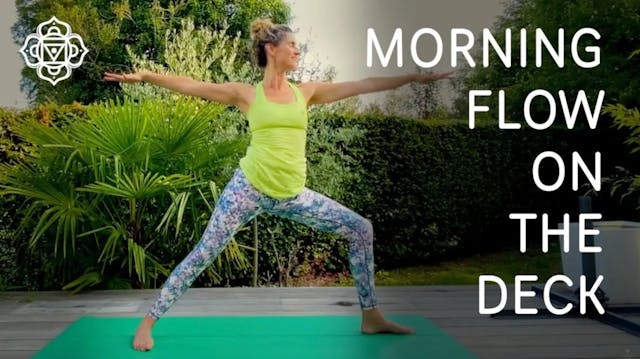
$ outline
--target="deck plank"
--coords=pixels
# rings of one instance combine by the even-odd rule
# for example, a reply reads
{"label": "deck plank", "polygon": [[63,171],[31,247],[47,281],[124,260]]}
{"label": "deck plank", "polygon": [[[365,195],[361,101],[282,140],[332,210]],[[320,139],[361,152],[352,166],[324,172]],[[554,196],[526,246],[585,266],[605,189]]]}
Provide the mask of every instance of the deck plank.
{"label": "deck plank", "polygon": [[[387,314],[415,314],[424,315],[480,358],[573,358],[577,359],[598,358],[640,358],[640,339],[599,322],[580,317],[535,318],[527,315],[505,320],[478,314],[478,287],[471,286],[436,286],[378,287],[377,292],[383,312]],[[64,292],[0,292],[0,358],[29,358],[82,315],[142,317],[157,295],[158,290],[114,290],[110,291],[92,291],[75,295]],[[205,315],[209,316],[258,315],[359,315],[360,311],[353,287],[303,287],[289,288],[270,287],[266,288],[190,288],[175,304],[165,316]],[[486,303],[490,305],[499,302],[499,292],[494,288],[487,288]],[[523,307],[544,308],[544,303],[538,298],[524,298]],[[513,298],[508,298],[507,307],[513,308]],[[514,293],[511,285],[508,293]]]}

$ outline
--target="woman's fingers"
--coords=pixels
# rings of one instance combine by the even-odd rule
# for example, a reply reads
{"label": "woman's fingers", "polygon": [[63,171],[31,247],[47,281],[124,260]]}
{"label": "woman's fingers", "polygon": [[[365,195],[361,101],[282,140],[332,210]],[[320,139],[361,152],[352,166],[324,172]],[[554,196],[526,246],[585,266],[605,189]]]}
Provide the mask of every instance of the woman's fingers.
{"label": "woman's fingers", "polygon": [[443,73],[438,75],[439,80],[440,79],[444,79],[451,78],[451,74],[453,74],[453,72],[446,72],[448,73]]}
{"label": "woman's fingers", "polygon": [[104,75],[103,80],[108,81],[129,82],[136,82],[139,80],[133,75],[135,74],[118,74],[107,72],[105,72]]}
{"label": "woman's fingers", "polygon": [[105,72],[103,79],[107,81],[119,81],[123,78],[121,76],[113,73]]}
{"label": "woman's fingers", "polygon": [[440,73],[436,74],[432,73],[423,74],[420,78],[420,82],[425,83],[436,81],[442,79],[447,79],[451,78],[451,74],[453,74],[453,72],[448,72],[446,73]]}

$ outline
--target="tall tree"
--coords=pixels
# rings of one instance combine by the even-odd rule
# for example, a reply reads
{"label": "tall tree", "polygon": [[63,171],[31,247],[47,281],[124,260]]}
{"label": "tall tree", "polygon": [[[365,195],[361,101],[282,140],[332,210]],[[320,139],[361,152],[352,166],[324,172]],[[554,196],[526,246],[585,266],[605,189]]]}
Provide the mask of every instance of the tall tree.
{"label": "tall tree", "polygon": [[[512,39],[512,64],[509,69],[502,63],[494,51],[490,51],[488,68],[482,67],[481,46],[476,47],[476,67],[465,69],[457,85],[460,94],[456,107],[461,116],[466,116],[468,109],[468,91],[472,89],[486,89],[494,91],[491,99],[482,99],[476,104],[489,106],[491,118],[497,118],[498,104],[497,90],[505,90],[505,115],[511,123],[523,119],[523,105],[526,96],[535,89],[545,89],[555,96],[559,105],[557,91],[564,90],[567,94],[569,104],[573,103],[579,90],[584,90],[591,104],[595,104],[599,90],[606,90],[606,102],[619,102],[631,107],[640,106],[640,100],[637,95],[640,85],[640,79],[636,76],[640,62],[637,58],[629,60],[629,54],[640,45],[640,36],[636,35],[640,24],[640,0],[619,0],[614,2],[557,0],[511,0],[505,11],[492,28],[492,33],[504,49],[506,29],[511,29]],[[541,67],[535,66],[535,32],[537,28],[541,28],[554,48],[558,48],[558,29],[564,29],[564,54],[565,66],[560,69],[544,47]],[[597,30],[602,38],[596,40],[590,36],[583,36],[578,45],[579,56],[586,61],[593,60],[593,54],[585,52],[585,46],[600,46],[600,65],[594,68],[581,68],[574,61],[571,54],[571,39],[578,30],[587,27]],[[524,68],[520,66],[520,29],[527,29],[527,64]],[[546,119],[548,115],[548,106],[541,100],[535,100],[532,107],[532,117]],[[558,106],[558,116],[563,114]]]}
{"label": "tall tree", "polygon": [[[258,1],[228,0],[122,0],[15,0],[19,18],[12,28],[14,42],[21,47],[29,33],[34,33],[38,25],[54,16],[70,25],[73,32],[80,35],[89,51],[85,57],[82,66],[73,70],[71,77],[53,86],[48,82],[38,78],[35,70],[25,66],[22,71],[21,90],[26,92],[31,105],[47,102],[68,103],[75,101],[88,103],[113,97],[120,92],[118,84],[102,82],[103,71],[131,71],[132,62],[125,48],[128,44],[133,53],[141,54],[158,63],[164,63],[165,32],[180,29],[182,19],[192,18],[196,27],[205,26],[215,31],[226,28],[231,37],[238,34],[242,40],[249,40],[249,23],[256,17],[271,17],[276,23],[288,23],[290,19],[290,10],[283,0],[262,0]],[[249,60],[249,51],[247,45],[238,55],[244,60]]]}

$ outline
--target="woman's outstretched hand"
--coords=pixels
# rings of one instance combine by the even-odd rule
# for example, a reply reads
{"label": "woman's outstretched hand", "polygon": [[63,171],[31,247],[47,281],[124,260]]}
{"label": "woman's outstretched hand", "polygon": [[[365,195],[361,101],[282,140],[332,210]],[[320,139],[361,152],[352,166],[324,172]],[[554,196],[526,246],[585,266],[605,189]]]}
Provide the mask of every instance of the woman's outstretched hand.
{"label": "woman's outstretched hand", "polygon": [[451,79],[452,77],[453,72],[448,72],[446,73],[421,73],[415,74],[415,78],[414,81],[420,83],[427,83],[443,79]]}
{"label": "woman's outstretched hand", "polygon": [[103,80],[108,81],[112,81],[128,83],[135,83],[143,81],[141,72],[138,72],[126,74],[118,74],[107,72],[105,72],[104,75]]}

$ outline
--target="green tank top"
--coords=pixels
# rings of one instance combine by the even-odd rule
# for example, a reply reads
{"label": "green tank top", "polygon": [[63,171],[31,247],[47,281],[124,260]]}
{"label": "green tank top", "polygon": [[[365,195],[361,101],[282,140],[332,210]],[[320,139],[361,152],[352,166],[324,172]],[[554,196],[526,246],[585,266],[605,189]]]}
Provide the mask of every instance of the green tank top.
{"label": "green tank top", "polygon": [[240,160],[239,164],[247,179],[253,186],[264,194],[277,199],[284,199],[292,197],[300,193],[305,185],[306,179],[306,141],[308,118],[306,102],[303,94],[296,86],[287,81],[296,98],[295,102],[286,104],[276,103],[268,100],[265,95],[262,80],[256,87],[256,96],[247,113],[251,136],[251,140],[244,157]]}

